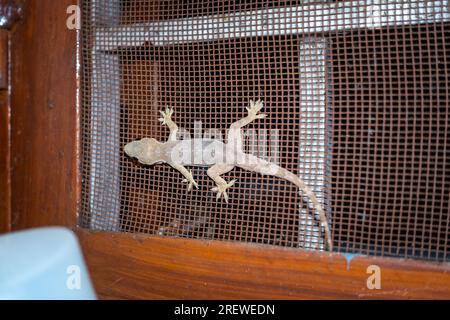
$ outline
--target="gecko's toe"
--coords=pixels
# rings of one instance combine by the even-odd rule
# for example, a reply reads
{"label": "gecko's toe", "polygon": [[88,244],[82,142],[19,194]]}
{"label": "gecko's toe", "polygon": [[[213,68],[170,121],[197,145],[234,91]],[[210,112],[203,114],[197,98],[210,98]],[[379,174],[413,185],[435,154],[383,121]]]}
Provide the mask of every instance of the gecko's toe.
{"label": "gecko's toe", "polygon": [[188,189],[189,193],[191,190],[192,192],[194,185],[196,189],[198,189],[198,185],[195,183],[191,183],[193,182],[189,183]]}
{"label": "gecko's toe", "polygon": [[185,179],[182,180],[183,183],[187,183],[188,184],[188,188],[187,190],[189,193],[191,190],[192,192],[194,185],[197,190],[199,188],[198,185],[195,180],[189,181],[191,180]]}
{"label": "gecko's toe", "polygon": [[219,200],[222,196],[222,194],[224,198],[226,203],[228,203],[229,199],[229,197],[227,191],[227,190],[235,184],[237,180],[233,180],[228,183],[220,184],[210,190],[213,192],[217,192],[217,200]]}
{"label": "gecko's toe", "polygon": [[211,191],[217,193],[216,195],[216,199],[219,200],[221,197],[223,193],[222,188],[221,189],[218,185],[218,187],[215,187],[211,189]]}
{"label": "gecko's toe", "polygon": [[261,100],[259,100],[255,102],[252,100],[250,100],[250,106],[245,108],[248,112],[250,118],[254,120],[255,119],[263,119],[267,116],[264,114],[259,114],[259,112],[263,109],[264,105],[263,101]]}
{"label": "gecko's toe", "polygon": [[234,185],[237,181],[237,179],[234,179],[230,181],[227,185],[228,188],[234,186]]}
{"label": "gecko's toe", "polygon": [[163,125],[167,125],[170,121],[172,116],[174,112],[173,108],[171,108],[167,106],[165,110],[158,111],[161,115],[163,117],[158,119],[162,124]]}

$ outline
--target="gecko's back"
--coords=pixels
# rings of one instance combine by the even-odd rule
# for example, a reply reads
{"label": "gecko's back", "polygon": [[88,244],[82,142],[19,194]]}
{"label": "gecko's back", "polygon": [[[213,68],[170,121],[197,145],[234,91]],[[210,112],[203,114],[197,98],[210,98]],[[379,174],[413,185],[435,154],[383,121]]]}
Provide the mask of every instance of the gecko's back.
{"label": "gecko's back", "polygon": [[242,151],[243,147],[243,139],[241,129],[256,119],[263,119],[267,115],[259,113],[263,107],[263,103],[260,99],[254,103],[251,99],[248,109],[248,116],[237,121],[232,124],[228,133],[228,143],[213,139],[198,139],[178,140],[177,134],[179,129],[172,119],[173,109],[167,108],[159,113],[163,116],[159,120],[171,130],[167,142],[160,142],[151,138],[147,138],[129,143],[125,147],[125,152],[131,157],[137,158],[141,163],[150,165],[161,163],[167,163],[180,172],[186,178],[182,181],[187,183],[189,192],[198,185],[193,176],[192,171],[187,169],[188,166],[205,166],[210,167],[207,172],[208,176],[216,182],[216,187],[210,190],[217,193],[217,199],[222,197],[228,202],[227,190],[235,184],[236,180],[228,182],[221,176],[237,167],[264,175],[270,175],[284,179],[293,183],[301,189],[303,193],[307,195],[318,211],[321,223],[325,233],[325,240],[330,250],[332,250],[332,243],[331,234],[326,215],[321,205],[317,200],[316,196],[300,178],[291,172],[274,164],[250,154],[246,154]]}
{"label": "gecko's back", "polygon": [[225,157],[228,145],[218,140],[212,139],[189,139],[187,140],[172,141],[165,144],[168,152],[170,152],[170,158],[176,163],[186,166],[211,166],[217,163],[224,162],[226,161]]}

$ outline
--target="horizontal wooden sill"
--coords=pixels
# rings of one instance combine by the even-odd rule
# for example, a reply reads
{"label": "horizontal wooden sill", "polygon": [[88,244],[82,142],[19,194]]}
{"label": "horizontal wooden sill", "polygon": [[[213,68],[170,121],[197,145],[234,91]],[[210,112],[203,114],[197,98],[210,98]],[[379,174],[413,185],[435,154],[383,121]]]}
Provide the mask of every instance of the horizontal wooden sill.
{"label": "horizontal wooden sill", "polygon": [[[357,256],[348,261],[345,255],[279,248],[257,245],[155,237],[140,235],[94,232],[76,228],[98,295],[103,298],[146,299],[374,299],[450,299],[450,263],[438,264],[411,260],[378,258]],[[367,279],[371,276],[366,271],[371,264],[381,268],[381,289],[368,290]]]}

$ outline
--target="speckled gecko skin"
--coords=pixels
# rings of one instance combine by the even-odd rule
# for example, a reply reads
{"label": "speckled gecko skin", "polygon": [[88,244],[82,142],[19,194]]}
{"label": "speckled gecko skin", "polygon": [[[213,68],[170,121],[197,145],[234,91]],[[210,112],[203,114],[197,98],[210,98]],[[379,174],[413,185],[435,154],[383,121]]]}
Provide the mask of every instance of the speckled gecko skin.
{"label": "speckled gecko skin", "polygon": [[167,163],[182,174],[186,178],[182,181],[187,183],[189,192],[194,186],[198,188],[191,171],[186,168],[192,166],[208,166],[207,175],[216,182],[216,187],[211,190],[216,193],[219,200],[222,195],[227,203],[228,201],[227,190],[235,184],[235,180],[227,182],[220,176],[225,174],[237,167],[264,175],[271,175],[289,181],[297,186],[309,199],[319,214],[321,224],[324,229],[325,241],[330,251],[332,250],[331,234],[325,212],[312,191],[299,177],[287,170],[253,155],[244,153],[241,128],[258,119],[266,118],[266,114],[259,114],[264,105],[262,100],[250,101],[250,107],[246,108],[248,112],[248,116],[232,124],[229,130],[227,144],[218,140],[206,139],[177,140],[178,126],[172,121],[173,109],[167,108],[159,113],[163,116],[159,120],[171,130],[168,140],[162,143],[152,138],[147,138],[129,143],[125,146],[124,150],[127,155],[138,160],[141,164],[150,165]]}

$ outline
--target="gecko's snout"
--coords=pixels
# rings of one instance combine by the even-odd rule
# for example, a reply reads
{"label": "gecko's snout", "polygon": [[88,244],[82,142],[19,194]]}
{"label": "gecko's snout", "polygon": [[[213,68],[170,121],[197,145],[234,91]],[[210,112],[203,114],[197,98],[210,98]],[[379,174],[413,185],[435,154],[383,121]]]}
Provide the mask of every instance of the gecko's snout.
{"label": "gecko's snout", "polygon": [[128,156],[133,157],[137,157],[140,153],[141,149],[141,145],[140,141],[134,141],[129,143],[124,147],[125,154],[126,153]]}
{"label": "gecko's snout", "polygon": [[140,163],[144,164],[151,165],[160,161],[162,161],[160,153],[160,147],[161,143],[156,140],[152,138],[143,138],[143,139],[136,141],[131,142],[127,144],[124,148],[125,153],[130,157],[138,159]]}

